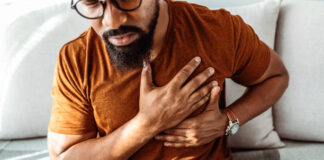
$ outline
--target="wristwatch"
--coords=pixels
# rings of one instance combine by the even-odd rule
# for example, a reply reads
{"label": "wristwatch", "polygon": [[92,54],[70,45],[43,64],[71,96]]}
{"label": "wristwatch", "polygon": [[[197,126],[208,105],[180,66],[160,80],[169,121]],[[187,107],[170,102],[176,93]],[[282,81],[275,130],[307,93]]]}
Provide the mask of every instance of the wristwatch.
{"label": "wristwatch", "polygon": [[227,109],[226,107],[225,112],[229,120],[229,123],[226,129],[225,134],[226,136],[230,135],[234,135],[239,129],[239,121],[238,119],[232,111],[232,109],[231,111],[228,107]]}

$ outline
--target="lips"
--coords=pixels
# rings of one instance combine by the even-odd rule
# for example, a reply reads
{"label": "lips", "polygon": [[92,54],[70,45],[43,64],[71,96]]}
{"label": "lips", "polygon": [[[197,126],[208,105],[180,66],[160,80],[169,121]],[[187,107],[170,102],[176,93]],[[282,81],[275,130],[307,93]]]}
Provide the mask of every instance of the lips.
{"label": "lips", "polygon": [[131,43],[137,39],[138,38],[138,34],[135,34],[135,32],[129,32],[127,33],[115,36],[112,36],[108,37],[109,42],[116,46],[125,46]]}

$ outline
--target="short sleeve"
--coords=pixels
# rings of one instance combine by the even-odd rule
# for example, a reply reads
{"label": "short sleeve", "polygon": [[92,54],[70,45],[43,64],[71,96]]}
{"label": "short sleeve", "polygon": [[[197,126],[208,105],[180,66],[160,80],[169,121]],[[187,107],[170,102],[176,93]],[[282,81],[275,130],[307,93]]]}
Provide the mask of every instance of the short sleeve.
{"label": "short sleeve", "polygon": [[246,86],[250,86],[252,82],[253,82],[263,75],[267,68],[269,64],[270,60],[270,49],[265,43],[260,40],[252,28],[243,21],[241,17],[236,15],[237,16],[232,16],[234,40],[234,51],[235,53],[232,70],[232,80],[242,85]]}
{"label": "short sleeve", "polygon": [[79,73],[80,69],[75,64],[76,58],[68,58],[73,50],[69,50],[65,45],[61,50],[57,60],[53,81],[51,96],[53,101],[52,110],[50,121],[48,127],[49,131],[65,134],[84,134],[92,131],[96,131],[96,127],[92,108],[86,97],[87,97],[82,86],[82,82],[81,77]]}

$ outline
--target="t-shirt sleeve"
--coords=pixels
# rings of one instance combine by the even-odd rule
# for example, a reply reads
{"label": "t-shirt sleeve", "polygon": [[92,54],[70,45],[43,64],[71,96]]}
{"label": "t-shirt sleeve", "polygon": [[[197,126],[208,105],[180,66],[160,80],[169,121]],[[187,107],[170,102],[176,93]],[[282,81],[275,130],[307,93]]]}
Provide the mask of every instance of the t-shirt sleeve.
{"label": "t-shirt sleeve", "polygon": [[235,51],[234,59],[234,63],[232,67],[232,80],[242,85],[246,86],[250,86],[252,82],[253,82],[263,75],[267,68],[269,64],[270,60],[270,49],[265,43],[260,40],[252,28],[244,22],[240,16],[234,15],[236,16],[232,16],[234,40],[234,53]]}
{"label": "t-shirt sleeve", "polygon": [[82,85],[84,83],[81,78],[80,73],[81,69],[75,64],[78,58],[68,58],[73,50],[69,50],[65,45],[61,50],[58,57],[54,74],[52,89],[51,95],[53,100],[52,111],[49,124],[48,129],[53,132],[65,134],[84,134],[92,131],[96,131],[96,127],[93,114],[93,110],[88,100]]}

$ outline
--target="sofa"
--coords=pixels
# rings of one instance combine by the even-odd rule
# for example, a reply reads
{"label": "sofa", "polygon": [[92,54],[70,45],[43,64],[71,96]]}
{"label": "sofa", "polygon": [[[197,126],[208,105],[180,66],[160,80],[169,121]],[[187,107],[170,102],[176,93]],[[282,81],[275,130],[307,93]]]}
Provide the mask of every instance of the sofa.
{"label": "sofa", "polygon": [[[233,160],[324,160],[324,87],[321,83],[324,76],[324,18],[324,1],[318,0],[223,0],[188,0],[190,2],[204,5],[212,9],[225,8],[233,14],[241,15],[245,22],[252,26],[259,38],[278,53],[288,70],[290,75],[289,87],[279,101],[269,109],[242,126],[236,135],[228,137],[233,153]],[[0,3],[0,18],[5,22],[0,25],[0,153],[0,159],[49,159],[46,141],[47,126],[49,121],[52,101],[50,95],[53,74],[58,52],[61,46],[76,37],[89,27],[87,20],[81,18],[69,8],[69,3],[63,0],[54,1],[46,0],[40,1],[34,0],[29,2],[23,1],[18,3],[9,1]],[[242,95],[246,88],[237,84],[230,79],[226,79],[226,105],[230,104]]]}

